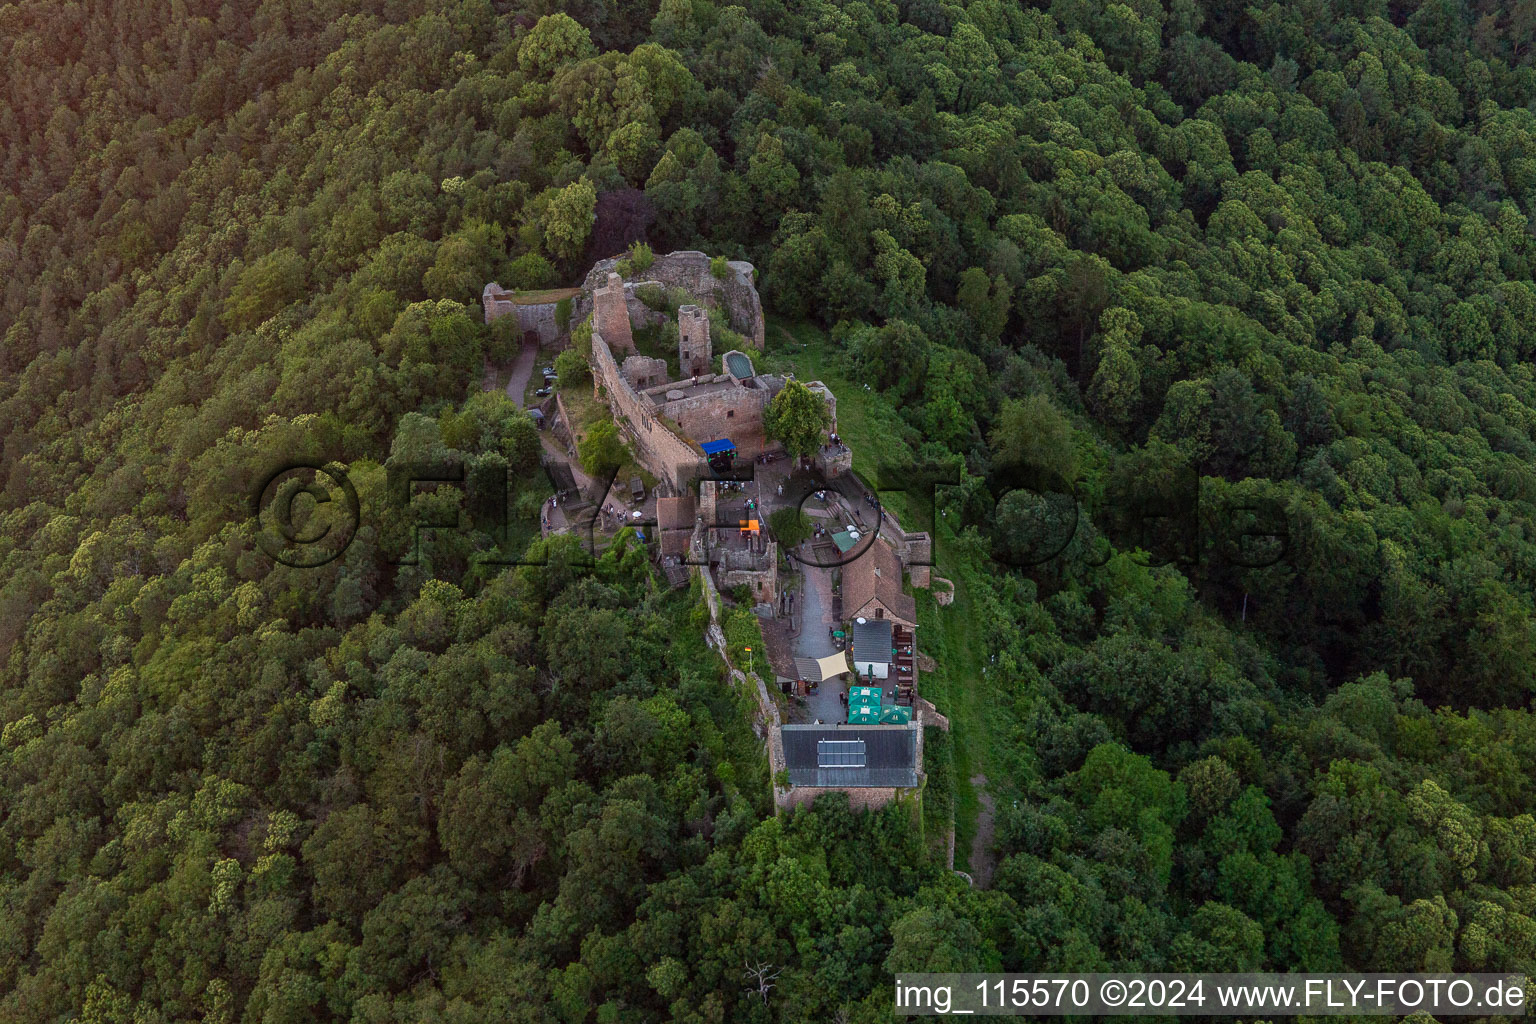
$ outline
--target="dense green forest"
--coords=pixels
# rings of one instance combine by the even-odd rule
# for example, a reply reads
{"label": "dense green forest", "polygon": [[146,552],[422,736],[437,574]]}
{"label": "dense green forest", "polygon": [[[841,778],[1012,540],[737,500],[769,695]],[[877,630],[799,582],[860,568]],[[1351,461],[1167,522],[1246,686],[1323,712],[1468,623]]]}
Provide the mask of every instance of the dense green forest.
{"label": "dense green forest", "polygon": [[[0,6],[0,517],[0,1017],[31,1021],[871,1021],[888,1019],[890,972],[911,969],[1536,970],[1536,468],[1536,3],[1476,0],[909,2],[423,2],[22,0]],[[480,323],[479,288],[564,285],[640,238],[754,261],[769,314],[769,353],[794,329],[829,332],[844,374],[883,405],[891,449],[948,466],[962,482],[941,496],[940,568],[958,582],[992,723],[986,738],[954,732],[957,760],[986,765],[999,808],[993,886],[975,890],[930,857],[919,819],[899,808],[857,816],[835,800],[777,818],[750,713],[703,642],[698,595],[666,592],[629,543],[587,567],[568,544],[539,548],[546,565],[488,569],[451,539],[414,567],[391,564],[378,540],[401,526],[383,498],[389,467],[451,452],[530,484],[539,450],[528,418],[479,382],[509,340]],[[287,569],[260,554],[244,503],[269,465],[296,456],[349,463],[366,507],[362,540],[320,570]],[[1181,492],[1199,499],[1149,539],[1132,513]],[[1232,532],[1278,533],[1282,557],[1242,557]],[[1039,481],[1077,495],[1077,528]],[[947,613],[922,600],[929,635]]]}

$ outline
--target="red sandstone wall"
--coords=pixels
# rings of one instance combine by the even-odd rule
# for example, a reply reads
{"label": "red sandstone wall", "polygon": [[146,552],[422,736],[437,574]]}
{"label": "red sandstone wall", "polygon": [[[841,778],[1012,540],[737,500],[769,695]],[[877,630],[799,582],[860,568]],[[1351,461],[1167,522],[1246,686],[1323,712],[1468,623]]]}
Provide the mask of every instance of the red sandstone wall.
{"label": "red sandstone wall", "polygon": [[658,421],[648,401],[640,397],[623,378],[605,338],[595,329],[592,339],[592,361],[594,387],[606,389],[606,398],[626,438],[634,444],[637,456],[648,471],[660,479],[668,481],[676,493],[682,493],[687,483],[702,472],[704,465],[701,455]]}

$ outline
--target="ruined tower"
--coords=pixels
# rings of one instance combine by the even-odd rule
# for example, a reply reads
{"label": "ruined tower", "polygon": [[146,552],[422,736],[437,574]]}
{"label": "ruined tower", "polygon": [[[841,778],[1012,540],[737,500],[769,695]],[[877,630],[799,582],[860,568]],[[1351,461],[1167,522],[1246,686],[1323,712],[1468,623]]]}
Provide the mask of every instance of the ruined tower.
{"label": "ruined tower", "polygon": [[679,346],[679,372],[681,377],[703,376],[711,373],[712,351],[707,311],[696,305],[682,305],[678,310]]}
{"label": "ruined tower", "polygon": [[609,273],[606,284],[594,291],[593,327],[615,354],[632,353],[636,351],[631,328],[623,281],[618,273]]}

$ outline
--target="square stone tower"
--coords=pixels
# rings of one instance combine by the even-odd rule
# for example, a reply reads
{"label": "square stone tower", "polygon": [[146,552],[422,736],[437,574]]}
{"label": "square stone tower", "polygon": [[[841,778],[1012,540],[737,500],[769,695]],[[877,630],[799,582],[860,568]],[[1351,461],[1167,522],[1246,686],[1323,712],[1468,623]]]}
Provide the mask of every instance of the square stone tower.
{"label": "square stone tower", "polygon": [[712,345],[709,332],[710,326],[707,312],[697,305],[682,305],[678,310],[679,346],[679,372],[681,377],[703,376],[712,374]]}
{"label": "square stone tower", "polygon": [[615,354],[634,353],[635,348],[626,299],[624,284],[619,274],[610,272],[605,285],[594,290],[593,327]]}

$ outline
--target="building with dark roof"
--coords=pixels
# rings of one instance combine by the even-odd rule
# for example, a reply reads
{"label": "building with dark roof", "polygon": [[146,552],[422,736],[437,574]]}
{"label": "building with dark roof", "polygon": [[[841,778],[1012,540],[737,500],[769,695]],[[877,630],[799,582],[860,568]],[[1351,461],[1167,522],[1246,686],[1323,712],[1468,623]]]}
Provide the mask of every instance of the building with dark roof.
{"label": "building with dark roof", "polygon": [[861,678],[873,678],[883,680],[889,675],[893,658],[892,621],[888,619],[857,618],[852,623],[852,655],[855,671]]}
{"label": "building with dark roof", "polygon": [[785,763],[791,787],[824,790],[882,789],[887,790],[914,789],[920,785],[920,753],[916,723],[904,725],[842,726],[808,725],[784,725],[781,732]]}

